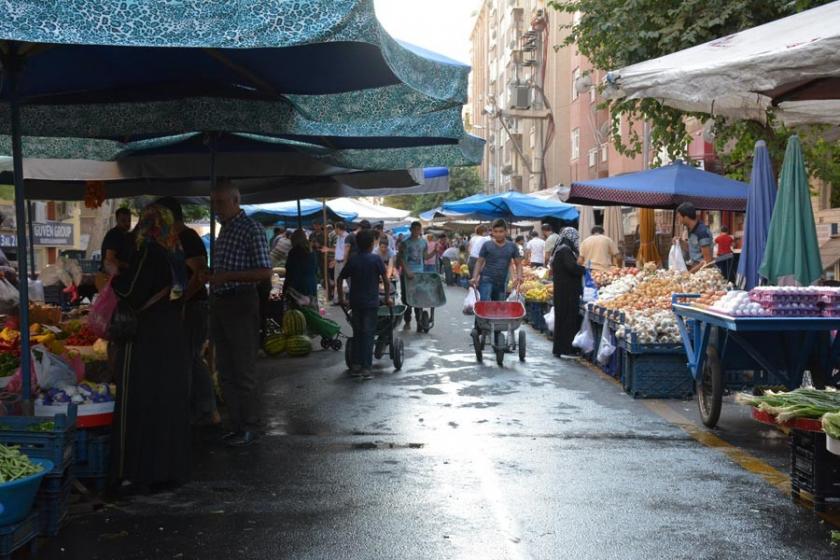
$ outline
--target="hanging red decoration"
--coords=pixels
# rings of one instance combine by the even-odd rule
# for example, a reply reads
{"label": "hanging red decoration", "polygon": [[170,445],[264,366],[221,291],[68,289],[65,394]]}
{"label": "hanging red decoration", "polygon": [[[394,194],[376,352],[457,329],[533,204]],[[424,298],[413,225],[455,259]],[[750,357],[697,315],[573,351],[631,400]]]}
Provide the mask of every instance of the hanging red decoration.
{"label": "hanging red decoration", "polygon": [[84,202],[86,208],[96,209],[101,207],[106,198],[105,184],[101,181],[86,181]]}

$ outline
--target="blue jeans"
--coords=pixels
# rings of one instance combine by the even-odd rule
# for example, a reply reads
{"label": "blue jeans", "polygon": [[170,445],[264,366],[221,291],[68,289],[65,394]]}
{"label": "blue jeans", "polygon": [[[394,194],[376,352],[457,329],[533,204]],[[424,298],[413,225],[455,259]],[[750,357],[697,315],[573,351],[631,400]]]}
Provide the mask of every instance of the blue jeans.
{"label": "blue jeans", "polygon": [[370,369],[372,365],[374,340],[376,332],[377,318],[378,308],[362,307],[364,308],[352,307],[352,326],[353,330],[352,351],[352,365],[357,365],[364,369]]}
{"label": "blue jeans", "polygon": [[481,301],[505,301],[506,297],[506,283],[504,280],[499,283],[489,279],[486,280],[482,278],[479,283],[478,288]]}

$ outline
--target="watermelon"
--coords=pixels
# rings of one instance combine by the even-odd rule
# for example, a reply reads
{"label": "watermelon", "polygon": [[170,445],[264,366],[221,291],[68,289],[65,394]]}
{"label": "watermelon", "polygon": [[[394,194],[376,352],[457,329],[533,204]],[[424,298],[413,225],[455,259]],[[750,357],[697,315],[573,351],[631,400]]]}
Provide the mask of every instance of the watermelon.
{"label": "watermelon", "polygon": [[264,348],[265,352],[270,355],[277,355],[286,351],[287,337],[281,334],[274,334],[265,339]]}
{"label": "watermelon", "polygon": [[284,314],[282,324],[283,333],[289,336],[303,335],[306,331],[306,320],[304,314],[298,310],[289,310]]}
{"label": "watermelon", "polygon": [[286,341],[286,352],[291,356],[300,357],[308,355],[312,350],[312,344],[310,338],[304,335],[297,335],[289,337]]}

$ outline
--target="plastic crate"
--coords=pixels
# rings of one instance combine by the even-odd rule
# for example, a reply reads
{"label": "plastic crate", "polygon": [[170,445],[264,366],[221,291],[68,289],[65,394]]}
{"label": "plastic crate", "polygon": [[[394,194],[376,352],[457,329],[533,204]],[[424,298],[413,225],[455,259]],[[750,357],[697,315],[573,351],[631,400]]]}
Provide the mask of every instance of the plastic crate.
{"label": "plastic crate", "polygon": [[83,273],[88,274],[92,274],[98,272],[102,263],[100,260],[84,259],[79,261],[80,267]]}
{"label": "plastic crate", "polygon": [[80,479],[88,479],[105,477],[108,473],[110,454],[110,429],[103,430],[78,430],[76,436],[76,457],[74,465],[74,475]]}
{"label": "plastic crate", "polygon": [[55,536],[59,533],[67,518],[69,510],[69,501],[72,488],[73,475],[68,471],[67,475],[61,478],[61,488],[57,491],[52,491],[44,489],[39,491],[35,502],[38,513],[38,523],[40,536]]}
{"label": "plastic crate", "polygon": [[[68,408],[68,414],[58,414],[53,417],[39,417],[5,416],[0,419],[0,443],[10,446],[18,446],[21,452],[30,457],[47,459],[53,462],[55,466],[51,474],[63,474],[66,468],[73,462],[75,434],[75,424],[77,407],[73,405]],[[29,427],[45,422],[54,422],[54,430],[49,432],[33,431]]]}
{"label": "plastic crate", "polygon": [[44,303],[53,305],[61,306],[63,299],[63,290],[65,288],[61,285],[54,285],[50,286],[44,286]]}
{"label": "plastic crate", "polygon": [[647,353],[635,354],[626,350],[623,355],[622,366],[622,384],[626,392],[635,398],[668,398],[683,399],[691,397],[694,393],[694,381],[688,369],[685,355],[672,353]]}
{"label": "plastic crate", "polygon": [[0,526],[0,560],[10,559],[15,552],[28,545],[34,544],[36,538],[39,534],[39,515],[37,511],[33,511],[28,517],[19,523],[5,526]]}
{"label": "plastic crate", "polygon": [[815,511],[820,512],[825,510],[827,502],[840,500],[840,457],[829,452],[826,448],[826,435],[821,432],[811,432],[793,429],[791,433],[791,492],[793,497],[800,497],[800,492],[805,491],[812,496]]}

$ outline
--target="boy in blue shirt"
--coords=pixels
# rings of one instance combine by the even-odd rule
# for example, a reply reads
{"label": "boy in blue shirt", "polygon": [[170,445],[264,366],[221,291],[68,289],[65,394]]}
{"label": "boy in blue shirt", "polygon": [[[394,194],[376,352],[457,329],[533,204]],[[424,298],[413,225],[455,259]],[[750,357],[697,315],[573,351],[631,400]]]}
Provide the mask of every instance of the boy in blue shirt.
{"label": "boy in blue shirt", "polygon": [[[381,279],[385,292],[385,305],[391,306],[390,285],[382,258],[372,252],[374,240],[373,231],[365,229],[356,234],[357,251],[348,261],[339,276],[338,285],[345,279],[350,280],[350,289],[349,300],[352,316],[353,337],[351,350],[352,362],[350,371],[353,376],[369,376],[372,365],[374,341],[376,330],[379,302],[379,287]],[[344,306],[344,294],[339,290],[339,303]]]}
{"label": "boy in blue shirt", "polygon": [[[402,270],[400,279],[402,302],[406,303],[406,289],[407,281],[413,279],[416,273],[423,273],[425,260],[434,255],[434,249],[429,247],[427,242],[422,236],[422,224],[416,220],[410,227],[410,238],[401,242],[396,264]],[[404,329],[408,331],[411,327],[412,308],[406,307],[404,318]],[[414,307],[414,313],[417,320],[418,332],[420,332],[420,318],[422,310]]]}

